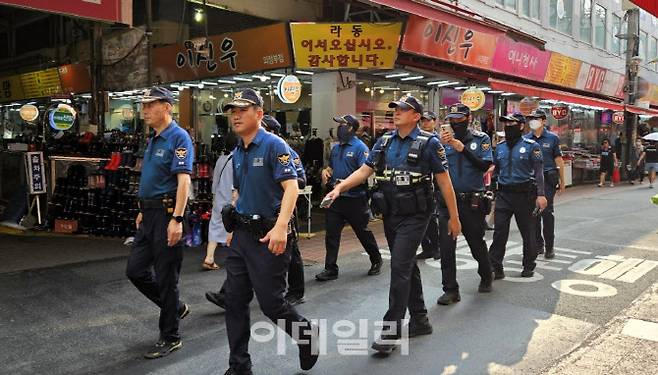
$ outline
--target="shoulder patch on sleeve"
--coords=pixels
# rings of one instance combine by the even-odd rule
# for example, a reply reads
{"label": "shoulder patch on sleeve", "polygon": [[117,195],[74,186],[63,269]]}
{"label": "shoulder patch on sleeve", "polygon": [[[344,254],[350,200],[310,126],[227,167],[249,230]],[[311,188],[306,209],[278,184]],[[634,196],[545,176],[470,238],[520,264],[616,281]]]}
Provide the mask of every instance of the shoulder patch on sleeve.
{"label": "shoulder patch on sleeve", "polygon": [[483,151],[488,151],[491,147],[491,143],[487,141],[481,144],[481,147]]}
{"label": "shoulder patch on sleeve", "polygon": [[277,156],[277,159],[280,164],[284,166],[289,166],[290,162],[291,156],[289,153],[284,153],[286,154],[281,154]]}
{"label": "shoulder patch on sleeve", "polygon": [[298,157],[297,157],[293,159],[293,162],[295,166],[300,166],[301,164],[301,159]]}
{"label": "shoulder patch on sleeve", "polygon": [[445,148],[441,147],[437,149],[437,153],[438,155],[441,159],[445,159],[446,157],[446,152]]}
{"label": "shoulder patch on sleeve", "polygon": [[540,149],[535,149],[534,151],[533,149],[533,154],[538,157],[542,156],[542,153]]}
{"label": "shoulder patch on sleeve", "polygon": [[537,143],[534,140],[526,138],[523,138],[524,141],[530,144],[532,144]]}
{"label": "shoulder patch on sleeve", "polygon": [[182,160],[186,158],[187,156],[188,151],[187,148],[181,147],[182,148],[177,148],[175,151],[177,158]]}

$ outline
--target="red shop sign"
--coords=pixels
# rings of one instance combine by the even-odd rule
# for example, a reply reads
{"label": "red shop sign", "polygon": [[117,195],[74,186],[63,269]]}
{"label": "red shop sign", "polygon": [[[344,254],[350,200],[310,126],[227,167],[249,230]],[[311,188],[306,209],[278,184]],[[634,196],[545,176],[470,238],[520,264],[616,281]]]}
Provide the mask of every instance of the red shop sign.
{"label": "red shop sign", "polygon": [[557,104],[559,105],[554,105],[551,109],[551,113],[553,117],[557,120],[561,120],[567,117],[569,112],[569,108],[567,105]]}
{"label": "red shop sign", "polygon": [[618,111],[620,112],[614,112],[612,118],[612,122],[619,125],[619,124],[623,124],[625,120],[624,112]]}
{"label": "red shop sign", "polygon": [[599,93],[602,89],[606,74],[606,70],[592,65],[589,69],[587,80],[584,89],[587,91],[593,91]]}

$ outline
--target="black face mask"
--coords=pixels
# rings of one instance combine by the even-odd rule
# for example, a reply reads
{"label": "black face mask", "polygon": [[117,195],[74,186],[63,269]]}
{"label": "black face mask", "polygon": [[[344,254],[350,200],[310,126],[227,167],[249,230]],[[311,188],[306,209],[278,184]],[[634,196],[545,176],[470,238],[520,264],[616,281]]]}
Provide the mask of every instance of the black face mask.
{"label": "black face mask", "polygon": [[468,122],[466,119],[465,121],[457,122],[452,122],[451,124],[452,130],[453,128],[455,138],[459,140],[463,140],[465,137],[468,131]]}
{"label": "black face mask", "polygon": [[520,125],[516,124],[518,125],[509,125],[504,127],[506,141],[512,144],[516,143],[516,142],[521,136],[521,129]]}

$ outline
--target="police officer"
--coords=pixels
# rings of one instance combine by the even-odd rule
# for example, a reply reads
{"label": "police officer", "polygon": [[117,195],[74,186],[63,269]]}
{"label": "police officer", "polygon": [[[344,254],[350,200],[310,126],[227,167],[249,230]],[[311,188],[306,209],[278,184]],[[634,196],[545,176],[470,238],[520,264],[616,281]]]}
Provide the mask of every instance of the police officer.
{"label": "police officer", "polygon": [[[292,305],[297,305],[305,302],[304,298],[305,288],[303,262],[298,244],[298,228],[296,210],[295,208],[292,230],[288,237],[287,245],[291,258],[288,270],[288,287],[287,292],[284,298]],[[306,185],[305,172],[299,155],[290,147],[291,158],[296,171],[298,184],[299,189],[304,189]],[[212,303],[224,309],[226,308],[226,280],[222,286],[219,292],[205,292],[206,299]],[[264,115],[261,124],[265,130],[274,134],[280,135],[281,124],[273,117],[269,115]]]}
{"label": "police officer", "polygon": [[[349,224],[370,258],[371,266],[367,273],[369,276],[381,274],[382,259],[377,242],[372,232],[368,227],[370,214],[367,195],[368,187],[365,183],[343,192],[326,210],[326,235],[325,240],[326,254],[324,270],[314,277],[319,281],[333,280],[337,278],[339,269],[337,263],[341,235],[345,222]],[[334,116],[333,120],[339,124],[337,131],[338,144],[334,145],[330,152],[329,165],[322,172],[323,183],[331,189],[364,164],[368,155],[368,147],[354,135],[359,127],[359,121],[354,115]]]}
{"label": "police officer", "polygon": [[274,322],[283,322],[283,329],[290,335],[298,338],[300,366],[304,371],[312,368],[317,360],[317,328],[295,310],[284,298],[286,286],[285,274],[290,260],[290,254],[287,250],[287,242],[291,219],[298,195],[298,181],[289,146],[280,138],[259,126],[263,117],[263,100],[253,89],[247,89],[235,94],[233,100],[223,106],[223,111],[228,113],[234,131],[240,138],[233,157],[234,185],[238,196],[234,210],[223,210],[224,222],[233,233],[232,243],[225,263],[227,272],[226,291],[226,322],[230,351],[229,363],[230,367],[226,374],[251,374],[252,363],[248,350],[250,335],[249,304],[255,293],[264,314]]}
{"label": "police officer", "polygon": [[[426,259],[431,258],[440,259],[439,242],[438,211],[430,218],[426,232],[421,243],[422,252],[417,255],[417,259]],[[430,133],[437,134],[435,128],[437,115],[431,111],[425,111],[421,117],[420,128],[425,131]]]}
{"label": "police officer", "polygon": [[363,183],[375,171],[379,189],[371,196],[376,206],[383,214],[385,234],[391,253],[391,279],[388,310],[383,319],[385,327],[382,335],[373,343],[372,348],[381,353],[390,353],[395,349],[402,334],[402,322],[408,309],[411,317],[408,329],[408,337],[432,333],[432,327],[428,319],[422,292],[421,275],[415,259],[416,252],[434,209],[433,192],[433,179],[438,183],[450,213],[449,234],[455,238],[461,230],[454,193],[447,168],[444,150],[436,136],[420,130],[417,125],[423,112],[422,104],[412,96],[406,96],[389,104],[389,108],[395,108],[393,120],[397,129],[382,136],[375,145],[365,164],[334,188],[324,199],[335,200],[344,192]]}
{"label": "police officer", "polygon": [[[542,151],[544,172],[545,194],[547,201],[547,206],[536,219],[536,237],[538,252],[540,254],[544,253],[544,258],[549,259],[554,258],[554,225],[555,221],[554,216],[554,199],[556,192],[556,187],[559,183],[559,192],[565,192],[564,163],[560,146],[560,138],[555,134],[545,129],[547,114],[541,109],[535,109],[527,118],[529,119],[528,124],[531,132],[525,135],[526,138],[534,140],[540,147]],[[542,234],[542,220],[543,222],[543,237]]]}
{"label": "police officer", "polygon": [[[450,107],[446,118],[450,123],[452,131],[442,130],[441,135],[441,142],[445,148],[454,189],[457,195],[458,211],[463,233],[474,259],[478,262],[478,273],[481,277],[478,292],[490,292],[492,283],[492,272],[486,244],[484,239],[485,233],[485,223],[484,219],[490,208],[490,203],[485,195],[484,174],[492,163],[492,151],[490,137],[485,133],[469,129],[469,125],[471,121],[471,113],[468,107],[462,104],[455,104]],[[448,236],[447,229],[448,213],[440,200],[439,218],[442,280],[444,293],[438,300],[437,304],[448,305],[460,301],[459,287],[456,278],[456,241]]]}
{"label": "police officer", "polygon": [[509,116],[503,116],[498,119],[504,124],[505,141],[498,143],[494,153],[494,161],[498,184],[498,190],[496,198],[493,240],[489,250],[489,254],[494,273],[494,279],[501,279],[505,277],[503,263],[509,232],[511,217],[514,216],[523,240],[523,263],[522,277],[530,277],[534,276],[535,261],[537,254],[535,243],[535,228],[533,214],[536,215],[536,210],[543,210],[547,204],[544,189],[543,159],[541,150],[538,144],[532,140],[522,137],[522,129],[525,122],[524,116],[520,114],[516,114]]}
{"label": "police officer", "polygon": [[172,93],[165,88],[154,87],[143,93],[142,101],[144,122],[155,131],[149,139],[144,158],[138,194],[140,211],[136,219],[137,231],[127,264],[126,275],[141,293],[161,308],[159,321],[160,339],[144,356],[149,359],[163,357],[180,348],[182,343],[179,331],[179,321],[190,313],[188,306],[179,300],[178,282],[183,255],[183,244],[181,240],[189,187],[191,183],[190,175],[192,171],[194,150],[190,135],[174,121],[171,113],[174,100]]}

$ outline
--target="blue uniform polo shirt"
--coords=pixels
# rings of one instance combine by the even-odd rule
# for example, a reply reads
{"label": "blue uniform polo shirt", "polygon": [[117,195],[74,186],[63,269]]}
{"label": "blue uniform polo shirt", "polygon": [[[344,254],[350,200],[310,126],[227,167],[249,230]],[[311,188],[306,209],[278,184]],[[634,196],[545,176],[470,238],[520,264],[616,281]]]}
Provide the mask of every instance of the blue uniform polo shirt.
{"label": "blue uniform polo shirt", "polygon": [[543,156],[544,168],[544,172],[546,172],[559,169],[558,168],[555,162],[555,157],[561,157],[562,153],[560,147],[560,138],[554,133],[543,129],[542,134],[538,137],[535,136],[534,132],[529,133],[524,136],[525,138],[534,140],[541,148]]}
{"label": "blue uniform polo shirt", "polygon": [[[459,152],[447,143],[444,147],[446,151],[451,178],[454,189],[457,193],[479,192],[484,191],[484,173],[479,169],[470,161],[466,157],[463,152]],[[469,131],[463,141],[464,147],[479,158],[485,161],[493,162],[493,152],[489,136],[485,133],[480,132],[474,133]]]}
{"label": "blue uniform polo shirt", "polygon": [[534,179],[534,163],[539,162],[543,162],[542,152],[538,144],[532,140],[521,137],[511,149],[506,141],[504,141],[498,144],[494,153],[494,163],[497,171],[498,181],[501,185],[510,185],[526,183]]}
{"label": "blue uniform polo shirt", "polygon": [[[369,153],[368,147],[354,135],[348,142],[336,144],[331,150],[329,161],[329,166],[333,171],[330,182],[334,184],[337,179],[345,179],[356,170],[360,168],[365,163]],[[342,196],[351,197],[362,197],[366,195],[366,190],[361,186],[359,186],[341,194]]]}
{"label": "blue uniform polo shirt", "polygon": [[234,178],[234,186],[238,191],[239,195],[236,205],[237,212],[243,215],[258,215],[264,218],[272,218],[278,215],[284,191],[280,182],[291,179],[297,179],[295,164],[289,146],[279,137],[260,128],[250,145],[246,149],[241,138],[234,152],[233,162]]}
{"label": "blue uniform polo shirt", "polygon": [[178,126],[173,120],[161,133],[150,138],[145,152],[140,180],[138,196],[143,199],[159,198],[166,194],[175,194],[178,185],[177,180],[177,174],[182,173],[191,174],[194,160],[194,147],[190,136],[185,129]]}
{"label": "blue uniform polo shirt", "polygon": [[[404,170],[407,166],[407,161],[409,149],[420,133],[420,129],[416,126],[406,137],[402,138],[399,135],[398,130],[394,131],[385,152],[385,164],[388,169],[394,169]],[[448,169],[448,164],[445,153],[445,150],[436,136],[432,136],[426,144],[418,161],[419,166],[422,174],[433,174],[446,172]],[[376,170],[376,157],[381,151],[383,141],[383,137],[378,139],[366,161],[365,164]]]}

